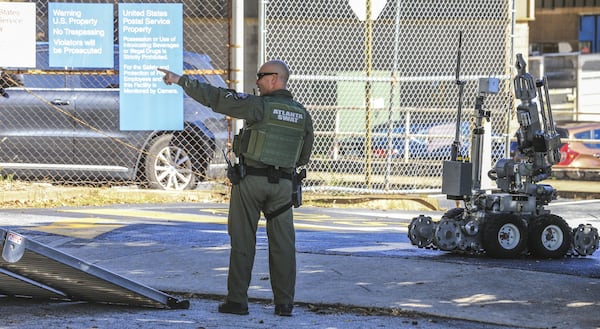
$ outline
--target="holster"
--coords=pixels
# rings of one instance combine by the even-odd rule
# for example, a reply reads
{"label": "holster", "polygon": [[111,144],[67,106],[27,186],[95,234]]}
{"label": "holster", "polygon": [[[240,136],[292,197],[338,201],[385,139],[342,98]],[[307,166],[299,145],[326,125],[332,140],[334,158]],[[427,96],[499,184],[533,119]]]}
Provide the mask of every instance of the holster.
{"label": "holster", "polygon": [[267,174],[268,182],[272,184],[278,184],[281,177],[281,172],[280,170],[276,170],[273,166],[269,166],[268,168],[267,166]]}
{"label": "holster", "polygon": [[239,170],[239,165],[237,164],[235,165],[228,165],[227,170],[227,176],[232,185],[236,185],[240,183],[241,179],[241,176]]}
{"label": "holster", "polygon": [[296,172],[296,170],[293,170],[292,177],[292,204],[294,208],[299,208],[302,204],[302,182],[306,177],[306,169],[302,169],[300,172]]}
{"label": "holster", "polygon": [[230,181],[232,185],[236,185],[240,183],[240,182],[246,175],[246,168],[245,164],[242,162],[234,165],[228,164],[227,172],[227,176]]}

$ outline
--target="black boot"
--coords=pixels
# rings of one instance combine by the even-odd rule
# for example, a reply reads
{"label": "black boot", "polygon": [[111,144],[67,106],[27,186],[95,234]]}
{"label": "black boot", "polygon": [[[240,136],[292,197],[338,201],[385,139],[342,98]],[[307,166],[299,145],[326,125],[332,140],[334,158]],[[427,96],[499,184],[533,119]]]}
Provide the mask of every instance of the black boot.
{"label": "black boot", "polygon": [[293,304],[278,304],[276,305],[275,306],[275,314],[281,316],[292,316],[293,306]]}
{"label": "black boot", "polygon": [[218,306],[218,312],[221,313],[226,313],[240,315],[245,315],[249,314],[248,307],[249,306],[245,303],[239,303],[226,301]]}

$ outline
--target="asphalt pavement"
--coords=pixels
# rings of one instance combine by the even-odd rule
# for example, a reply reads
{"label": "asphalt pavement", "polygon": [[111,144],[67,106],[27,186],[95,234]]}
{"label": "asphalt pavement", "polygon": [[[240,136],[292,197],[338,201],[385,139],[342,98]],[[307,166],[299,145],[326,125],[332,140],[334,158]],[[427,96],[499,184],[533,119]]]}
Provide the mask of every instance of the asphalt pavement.
{"label": "asphalt pavement", "polygon": [[[368,257],[298,253],[296,300],[297,305],[342,305],[369,308],[382,308],[406,314],[415,313],[520,328],[600,328],[600,279],[513,269],[425,259]],[[190,294],[220,296],[226,295],[226,280],[229,250],[199,247],[171,249],[166,245],[132,246],[91,242],[72,249],[62,249],[66,252],[159,290],[184,295]],[[272,297],[268,277],[268,254],[264,249],[257,252],[249,295],[253,300],[270,301]],[[245,321],[239,316],[231,316],[231,321]],[[250,305],[250,312],[256,312],[256,306]]]}
{"label": "asphalt pavement", "polygon": [[[514,328],[600,328],[600,278],[586,277],[483,265],[418,257],[412,258],[368,257],[351,255],[298,253],[296,301],[297,307],[340,306],[387,310],[391,314],[415,314],[473,321],[482,325],[496,325]],[[175,295],[225,297],[229,249],[200,246],[179,246],[175,248],[167,244],[139,244],[82,239],[76,246],[60,247],[62,251],[146,285]],[[257,251],[249,295],[253,301],[269,304],[272,297],[269,281],[267,251],[263,248]],[[554,187],[579,193],[588,189],[598,191],[599,182],[557,184],[553,182]],[[229,325],[242,325],[256,313],[264,313],[263,308],[253,303],[250,307],[250,316],[227,315]],[[286,326],[294,327],[293,322],[287,322]],[[295,318],[301,320],[301,311]],[[52,243],[60,246],[60,240]],[[218,303],[214,301],[215,312]]]}

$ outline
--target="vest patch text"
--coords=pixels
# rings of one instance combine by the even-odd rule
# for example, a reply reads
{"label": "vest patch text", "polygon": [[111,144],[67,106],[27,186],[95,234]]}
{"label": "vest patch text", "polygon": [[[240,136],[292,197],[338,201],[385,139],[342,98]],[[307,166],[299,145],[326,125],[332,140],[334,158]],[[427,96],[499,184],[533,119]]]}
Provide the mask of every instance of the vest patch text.
{"label": "vest patch text", "polygon": [[280,109],[273,109],[273,114],[277,117],[277,121],[278,120],[294,123],[298,123],[298,121],[304,119],[304,117],[302,113],[293,112]]}

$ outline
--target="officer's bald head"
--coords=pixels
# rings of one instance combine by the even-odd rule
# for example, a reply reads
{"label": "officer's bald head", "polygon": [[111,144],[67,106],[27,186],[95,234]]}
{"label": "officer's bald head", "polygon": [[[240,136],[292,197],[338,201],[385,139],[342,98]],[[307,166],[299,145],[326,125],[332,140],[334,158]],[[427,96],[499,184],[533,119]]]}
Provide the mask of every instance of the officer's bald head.
{"label": "officer's bald head", "polygon": [[269,72],[273,72],[277,73],[278,77],[279,81],[280,80],[286,85],[288,81],[289,77],[289,69],[287,65],[284,61],[280,60],[271,60],[262,65],[261,71]]}

